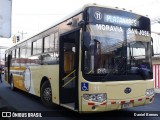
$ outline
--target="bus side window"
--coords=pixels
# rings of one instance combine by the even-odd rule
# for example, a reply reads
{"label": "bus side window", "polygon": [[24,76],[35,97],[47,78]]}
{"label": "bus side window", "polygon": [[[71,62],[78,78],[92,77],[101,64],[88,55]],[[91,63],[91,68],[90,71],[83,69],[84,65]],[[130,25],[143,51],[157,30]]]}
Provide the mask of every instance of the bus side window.
{"label": "bus side window", "polygon": [[64,53],[64,72],[67,73],[71,73],[69,72],[73,71],[74,67],[74,51],[73,53],[72,48],[67,48]]}

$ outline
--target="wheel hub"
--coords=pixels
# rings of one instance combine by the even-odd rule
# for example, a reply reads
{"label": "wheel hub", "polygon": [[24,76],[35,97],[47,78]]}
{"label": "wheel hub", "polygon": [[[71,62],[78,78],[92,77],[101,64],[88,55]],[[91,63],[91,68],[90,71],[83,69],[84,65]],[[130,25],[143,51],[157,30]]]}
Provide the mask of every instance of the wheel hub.
{"label": "wheel hub", "polygon": [[51,99],[51,88],[47,87],[49,88],[45,88],[43,95],[45,100],[48,101],[52,100]]}

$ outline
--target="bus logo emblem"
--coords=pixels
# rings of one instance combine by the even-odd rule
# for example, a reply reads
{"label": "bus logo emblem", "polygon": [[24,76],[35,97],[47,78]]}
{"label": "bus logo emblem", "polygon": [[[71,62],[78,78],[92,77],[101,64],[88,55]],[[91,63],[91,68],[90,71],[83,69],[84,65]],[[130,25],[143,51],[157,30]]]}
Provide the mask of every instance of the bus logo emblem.
{"label": "bus logo emblem", "polygon": [[84,82],[82,82],[81,85],[81,91],[88,91],[88,83]]}
{"label": "bus logo emblem", "polygon": [[131,91],[131,88],[128,87],[123,91],[127,94],[131,93],[132,89]]}
{"label": "bus logo emblem", "polygon": [[102,15],[101,12],[97,11],[94,13],[95,20],[96,19],[97,20],[101,20],[102,19]]}

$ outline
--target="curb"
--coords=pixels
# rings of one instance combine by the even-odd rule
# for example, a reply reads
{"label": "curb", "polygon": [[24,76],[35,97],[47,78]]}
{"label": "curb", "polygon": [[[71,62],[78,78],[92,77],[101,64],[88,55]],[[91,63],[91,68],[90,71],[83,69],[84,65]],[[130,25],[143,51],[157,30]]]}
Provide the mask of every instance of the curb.
{"label": "curb", "polygon": [[155,93],[160,93],[160,89],[155,88]]}

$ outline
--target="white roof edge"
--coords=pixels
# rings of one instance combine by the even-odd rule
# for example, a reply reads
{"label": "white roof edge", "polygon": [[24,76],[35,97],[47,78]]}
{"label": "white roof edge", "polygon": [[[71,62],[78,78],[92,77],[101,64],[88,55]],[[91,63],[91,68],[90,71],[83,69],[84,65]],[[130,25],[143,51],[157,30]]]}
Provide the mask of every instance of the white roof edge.
{"label": "white roof edge", "polygon": [[119,10],[132,13],[135,14],[146,17],[150,19],[149,16],[143,15],[139,13],[135,12],[137,11],[128,10],[130,9],[120,8],[116,6],[115,7],[111,6],[108,6],[100,4],[93,3],[89,3],[87,4],[86,4],[82,7],[85,8],[91,6],[95,6],[99,7],[108,8],[112,9]]}

